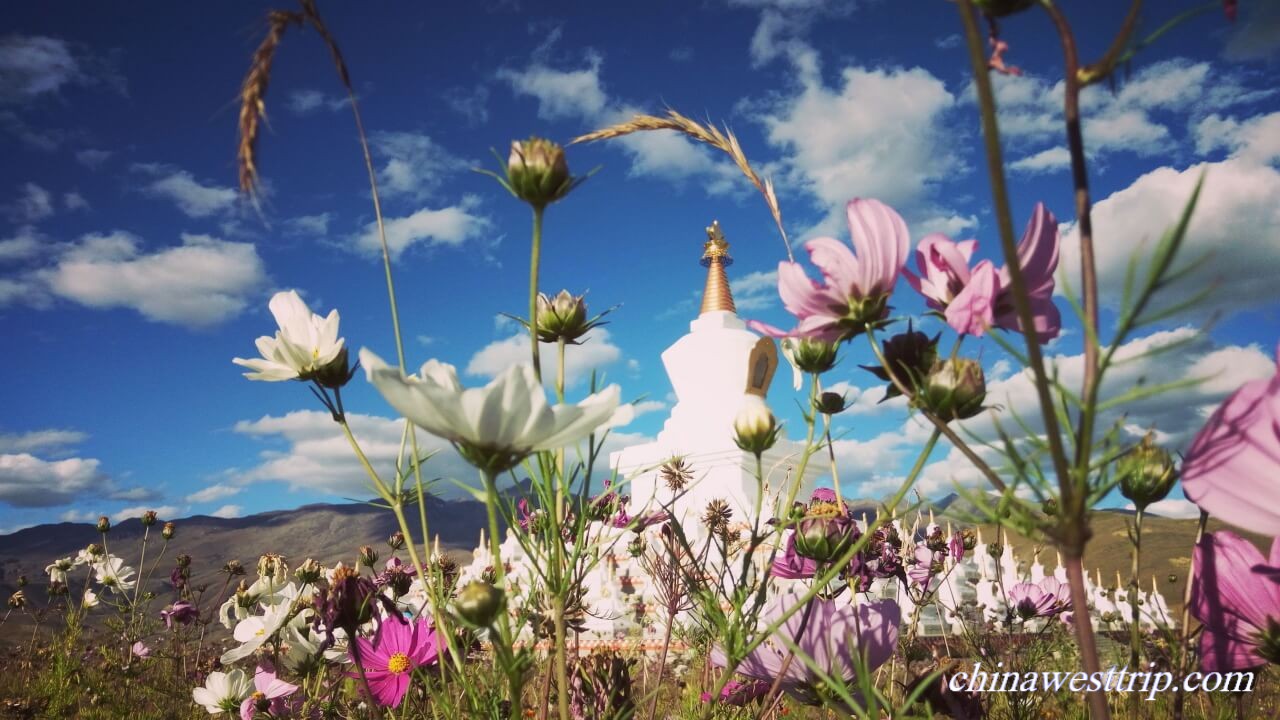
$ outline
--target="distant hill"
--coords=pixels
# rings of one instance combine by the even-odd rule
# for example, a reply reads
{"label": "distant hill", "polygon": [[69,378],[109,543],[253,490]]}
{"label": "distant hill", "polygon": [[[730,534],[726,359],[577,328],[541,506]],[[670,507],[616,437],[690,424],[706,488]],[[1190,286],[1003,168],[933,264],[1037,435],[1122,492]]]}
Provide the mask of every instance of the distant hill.
{"label": "distant hill", "polygon": [[[269,550],[286,556],[293,567],[308,557],[329,565],[341,560],[352,564],[359,546],[371,545],[385,558],[389,552],[385,539],[398,528],[393,515],[386,509],[363,503],[307,505],[293,510],[275,511],[231,519],[198,516],[177,520],[177,534],[155,574],[152,587],[162,598],[168,596],[167,579],[175,556],[183,552],[192,556],[195,583],[221,584],[217,570],[230,559],[239,559],[250,572],[260,554]],[[91,524],[59,523],[33,527],[0,537],[0,599],[15,591],[17,576],[25,573],[33,586],[28,591],[43,601],[47,578],[43,568],[55,559],[70,556],[100,538]],[[1171,608],[1180,608],[1196,529],[1196,521],[1148,516],[1144,529],[1143,584],[1148,588],[1154,575]],[[442,549],[460,561],[468,561],[486,521],[485,506],[475,500],[427,499],[430,534],[439,536]],[[1091,575],[1100,570],[1105,584],[1114,584],[1117,570],[1127,580],[1131,560],[1126,525],[1132,521],[1131,511],[1099,511],[1093,517],[1094,536],[1088,547],[1085,564]],[[109,550],[136,568],[142,525],[136,518],[115,525],[108,537]],[[964,518],[973,517],[973,507],[954,494],[930,502],[922,509],[926,514],[931,506],[938,522],[964,526]],[[1037,548],[1022,536],[1008,534],[1019,558],[1030,564]],[[856,514],[874,515],[876,501],[849,500]],[[1042,553],[1041,562],[1051,570],[1056,561],[1051,547]],[[1269,549],[1269,539],[1243,533],[1265,550]],[[149,544],[147,566],[155,558],[161,543]],[[996,528],[987,524],[982,530],[987,541],[996,538]],[[410,526],[419,528],[416,505],[408,513]],[[1209,531],[1228,526],[1211,519]],[[158,540],[159,524],[154,529],[153,540]]]}
{"label": "distant hill", "polygon": [[[221,584],[217,570],[230,559],[238,559],[246,566],[251,577],[258,557],[268,551],[285,555],[292,567],[309,557],[329,565],[341,560],[353,564],[359,546],[370,545],[386,558],[390,551],[385,541],[399,526],[390,510],[363,503],[313,504],[290,510],[274,511],[238,518],[224,519],[202,515],[176,520],[176,534],[154,576],[151,589],[162,597],[168,597],[167,582],[175,556],[184,553],[192,557],[193,583]],[[92,524],[58,523],[31,527],[0,537],[0,597],[7,598],[16,588],[17,577],[24,573],[32,584],[27,591],[42,602],[48,579],[43,569],[56,558],[71,556],[101,538]],[[426,499],[430,534],[440,538],[441,549],[460,559],[468,559],[487,520],[484,504],[471,500]],[[108,549],[136,569],[143,530],[140,520],[134,519],[115,524],[107,537]],[[159,523],[152,528],[146,564],[150,568],[161,546]],[[406,513],[412,529],[420,528],[416,504]]]}

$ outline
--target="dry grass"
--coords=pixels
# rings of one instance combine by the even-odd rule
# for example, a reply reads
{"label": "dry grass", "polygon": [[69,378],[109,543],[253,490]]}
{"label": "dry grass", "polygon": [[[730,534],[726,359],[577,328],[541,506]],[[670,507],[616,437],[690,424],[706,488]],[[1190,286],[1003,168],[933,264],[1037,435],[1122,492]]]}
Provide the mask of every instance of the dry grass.
{"label": "dry grass", "polygon": [[251,194],[256,190],[258,178],[257,144],[261,123],[266,119],[265,99],[270,80],[271,67],[277,50],[287,28],[291,25],[301,26],[305,18],[301,12],[271,11],[268,15],[268,32],[256,51],[241,88],[241,108],[239,118],[239,141],[237,154],[239,170],[239,184],[242,191]]}
{"label": "dry grass", "polygon": [[761,178],[748,161],[735,135],[726,127],[722,130],[709,123],[701,124],[669,108],[663,117],[641,114],[637,114],[629,120],[574,138],[570,144],[574,144],[616,138],[643,131],[672,130],[720,150],[730,156],[736,165],[763,196],[783,240],[789,259],[794,260],[790,243],[783,224],[780,210],[772,182],[769,178]]}

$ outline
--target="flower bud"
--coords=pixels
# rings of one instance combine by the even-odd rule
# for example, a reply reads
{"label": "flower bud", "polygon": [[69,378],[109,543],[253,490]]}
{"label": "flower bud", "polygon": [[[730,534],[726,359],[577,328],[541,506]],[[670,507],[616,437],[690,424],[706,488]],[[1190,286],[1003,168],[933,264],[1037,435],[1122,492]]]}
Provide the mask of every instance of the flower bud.
{"label": "flower bud", "polygon": [[287,580],[289,569],[283,556],[273,553],[268,553],[261,556],[257,565],[257,570],[259,577],[268,579],[275,584],[280,585],[284,584]]}
{"label": "flower bud", "polygon": [[811,504],[805,517],[797,524],[795,532],[795,550],[798,555],[821,562],[830,562],[838,560],[847,553],[860,536],[856,523],[852,520],[839,504],[820,501]]}
{"label": "flower bud", "polygon": [[176,560],[176,565],[181,568],[186,568],[190,566],[192,559],[190,555],[185,553],[177,556],[175,560]]}
{"label": "flower bud", "polygon": [[646,543],[643,537],[639,536],[635,536],[628,542],[628,552],[631,557],[638,558],[643,555],[646,547]]}
{"label": "flower bud", "polygon": [[8,604],[9,609],[21,609],[25,607],[26,603],[26,599],[24,591],[18,590],[9,597]]}
{"label": "flower bud", "polygon": [[925,380],[917,395],[916,401],[918,405],[931,412],[945,422],[973,417],[981,412],[986,393],[985,380],[981,364],[975,360],[964,358],[945,359],[936,364]]}
{"label": "flower bud", "polygon": [[563,149],[559,144],[542,138],[532,137],[525,141],[513,141],[508,161],[506,183],[510,191],[518,198],[538,209],[564,198],[575,185],[575,180],[571,177]]}
{"label": "flower bud", "polygon": [[394,551],[402,549],[405,544],[405,537],[402,531],[397,530],[390,535],[387,541],[388,546]]}
{"label": "flower bud", "polygon": [[148,528],[154,525],[157,520],[157,512],[153,510],[148,510],[143,513],[140,519],[143,526]]}
{"label": "flower bud", "polygon": [[303,380],[313,380],[323,387],[331,389],[339,389],[345,386],[354,375],[354,369],[350,368],[347,348],[343,347],[330,362],[308,373],[300,374],[299,378]]}
{"label": "flower bud", "polygon": [[376,550],[370,546],[365,545],[358,549],[359,559],[360,563],[368,567],[373,568],[378,560],[379,556]]}
{"label": "flower bud", "polygon": [[171,522],[165,522],[162,528],[162,532],[161,533],[164,540],[170,540],[174,537],[176,529],[175,523]]}
{"label": "flower bud", "polygon": [[86,547],[86,551],[90,556],[99,557],[104,555],[105,551],[102,545],[96,543],[92,543]]}
{"label": "flower bud", "polygon": [[305,584],[312,584],[318,581],[322,577],[324,568],[314,559],[308,558],[296,568],[295,574],[299,581]]}
{"label": "flower bud", "polygon": [[[930,338],[923,332],[915,331],[909,321],[907,331],[893,336],[884,342],[883,347],[884,362],[899,382],[914,392],[922,383],[937,360],[937,345],[940,334]],[[902,394],[884,366],[860,366],[880,379],[889,383],[884,400]]]}
{"label": "flower bud", "polygon": [[846,396],[833,392],[828,391],[821,394],[815,402],[815,409],[820,413],[826,415],[834,415],[843,412],[847,407],[846,400]]}
{"label": "flower bud", "polygon": [[16,583],[18,588],[22,588],[29,584],[29,580],[25,574],[20,574],[17,578]]}
{"label": "flower bud", "polygon": [[553,343],[562,340],[569,344],[573,344],[590,330],[595,324],[589,321],[584,296],[575,296],[563,290],[552,298],[544,293],[538,293],[536,314],[538,335],[542,342]]}
{"label": "flower bud", "polygon": [[805,373],[816,374],[822,374],[832,369],[837,362],[838,344],[819,339],[799,337],[783,339],[782,346],[783,354],[795,368]]}
{"label": "flower bud", "polygon": [[743,450],[758,455],[773,447],[777,440],[780,428],[768,406],[762,398],[749,394],[737,414],[734,423],[735,443]]}
{"label": "flower bud", "polygon": [[241,576],[245,574],[244,567],[238,559],[233,559],[225,563],[222,569],[222,571],[230,576]]}
{"label": "flower bud", "polygon": [[469,623],[478,627],[489,627],[493,622],[502,608],[504,597],[502,592],[489,582],[481,581],[471,581],[458,592],[455,602],[455,608],[459,616]]}
{"label": "flower bud", "polygon": [[111,528],[111,524],[110,519],[104,515],[99,517],[96,524],[96,528],[99,533],[105,534],[109,532]]}
{"label": "flower bud", "polygon": [[1142,509],[1165,498],[1171,489],[1178,475],[1174,460],[1169,452],[1155,444],[1154,432],[1149,432],[1144,438],[1141,443],[1119,459],[1116,470],[1120,489],[1123,496],[1134,502],[1136,508]]}

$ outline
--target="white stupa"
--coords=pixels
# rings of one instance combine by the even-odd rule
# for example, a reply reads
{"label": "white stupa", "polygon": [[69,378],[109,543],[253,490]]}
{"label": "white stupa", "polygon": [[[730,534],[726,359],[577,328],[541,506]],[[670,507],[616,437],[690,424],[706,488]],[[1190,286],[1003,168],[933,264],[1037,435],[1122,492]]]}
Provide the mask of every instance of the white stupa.
{"label": "white stupa", "polygon": [[[736,313],[726,271],[732,260],[717,222],[708,228],[702,261],[707,272],[700,314],[690,324],[690,331],[662,353],[662,360],[678,401],[654,442],[631,446],[612,454],[610,460],[632,501],[627,511],[632,516],[674,503],[675,510],[690,539],[706,535],[698,519],[710,501],[726,500],[736,521],[752,522],[760,484],[756,476],[754,456],[738,448],[733,441],[733,419],[750,394],[764,399],[780,362],[775,340],[752,333]],[[804,445],[782,439],[763,458],[765,500],[763,513],[769,518],[773,511],[771,496],[791,487]],[[661,466],[674,458],[681,458],[692,477],[687,487],[677,493],[662,479]],[[815,462],[807,468],[796,498],[805,500],[822,468]]]}

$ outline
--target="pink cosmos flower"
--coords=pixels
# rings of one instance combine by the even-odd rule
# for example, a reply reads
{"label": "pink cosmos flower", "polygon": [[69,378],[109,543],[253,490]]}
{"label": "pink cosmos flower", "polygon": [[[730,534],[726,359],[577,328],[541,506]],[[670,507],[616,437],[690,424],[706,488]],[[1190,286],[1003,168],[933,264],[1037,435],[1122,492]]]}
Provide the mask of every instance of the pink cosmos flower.
{"label": "pink cosmos flower", "polygon": [[[859,603],[855,606],[846,601],[814,599],[812,612],[802,635],[799,631],[804,611],[794,612],[776,632],[738,665],[737,673],[771,684],[781,673],[781,689],[802,702],[816,705],[820,700],[816,688],[821,681],[800,658],[793,658],[783,674],[789,646],[782,638],[784,634],[819,667],[835,678],[851,683],[856,679],[856,655],[864,653],[867,659],[866,670],[874,670],[891,657],[897,643],[901,611],[897,603],[891,600]],[[761,623],[766,626],[777,621],[796,599],[780,596],[762,611]],[[722,667],[727,666],[727,658],[719,648],[712,648],[711,661]]]}
{"label": "pink cosmos flower", "polygon": [[1039,583],[1020,582],[1012,586],[1008,591],[1008,602],[1018,616],[1025,620],[1040,617],[1052,617],[1070,608],[1068,589],[1053,576],[1043,578]]}
{"label": "pink cosmos flower", "polygon": [[1205,626],[1200,641],[1201,666],[1207,672],[1245,670],[1280,661],[1280,585],[1273,581],[1275,573],[1280,573],[1280,537],[1273,541],[1268,559],[1250,542],[1229,531],[1218,531],[1204,536],[1193,552],[1194,577],[1192,582],[1190,613]]}
{"label": "pink cosmos flower", "polygon": [[776,557],[773,562],[770,573],[773,577],[792,580],[813,578],[816,574],[817,564],[815,560],[800,556],[795,549],[795,535],[793,531],[788,537],[784,553]]}
{"label": "pink cosmos flower", "polygon": [[[920,275],[904,270],[907,282],[924,297],[929,307],[942,312],[948,324],[958,333],[980,336],[991,326],[1022,332],[1012,296],[1012,284],[1007,266],[996,270],[992,262],[983,260],[971,269],[969,265],[977,248],[977,240],[953,241],[938,232],[924,237],[916,248],[916,264]],[[1035,331],[1042,342],[1057,337],[1061,324],[1060,314],[1052,300],[1059,250],[1059,239],[1056,219],[1041,203],[1037,203],[1027,228],[1017,247],[1018,262],[1028,289]]]}
{"label": "pink cosmos flower", "polygon": [[935,552],[922,544],[915,547],[913,555],[915,562],[906,569],[906,576],[915,584],[927,590],[931,580],[942,572],[945,554],[941,552]]}
{"label": "pink cosmos flower", "polygon": [[[769,682],[758,680],[750,680],[746,682],[741,682],[737,680],[729,680],[721,691],[719,703],[732,706],[744,706],[750,702],[766,696],[771,686]],[[711,693],[704,692],[700,695],[702,703],[708,703],[712,701]]]}
{"label": "pink cosmos flower", "polygon": [[357,652],[351,652],[354,661],[361,663],[375,701],[384,706],[398,707],[408,689],[412,671],[418,667],[431,665],[438,661],[440,653],[439,639],[429,620],[424,618],[412,623],[401,623],[390,617],[379,624],[373,642],[365,638],[356,638]]}
{"label": "pink cosmos flower", "polygon": [[853,249],[835,238],[819,237],[804,244],[811,260],[823,274],[824,282],[820,284],[812,280],[798,263],[785,261],[779,264],[778,275],[779,294],[786,309],[799,320],[797,327],[789,332],[754,320],[747,323],[754,330],[773,337],[804,337],[833,342],[851,337],[864,331],[867,324],[881,320],[888,314],[887,299],[892,291],[909,252],[909,237],[905,223],[899,214],[888,206],[874,199],[853,199],[846,208]]}
{"label": "pink cosmos flower", "polygon": [[255,672],[254,679],[255,691],[240,704],[240,720],[254,720],[255,714],[260,711],[268,712],[272,717],[284,717],[296,708],[286,698],[296,692],[299,687],[279,679],[273,668],[268,665],[259,665]]}
{"label": "pink cosmos flower", "polygon": [[146,659],[150,657],[151,653],[151,649],[146,644],[141,641],[136,641],[131,647],[131,654],[140,659]]}
{"label": "pink cosmos flower", "polygon": [[[1280,536],[1280,485],[1276,479],[1280,472],[1280,372],[1271,378],[1255,380],[1243,385],[1218,408],[1195,438],[1185,456],[1181,471],[1185,496],[1203,509],[1238,527],[1271,536]],[[1280,364],[1280,346],[1276,354]]]}

